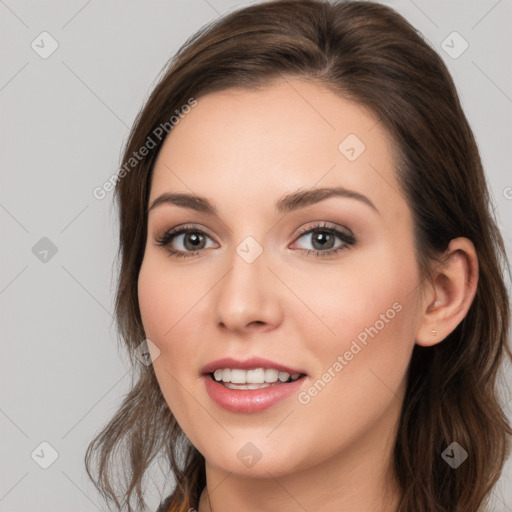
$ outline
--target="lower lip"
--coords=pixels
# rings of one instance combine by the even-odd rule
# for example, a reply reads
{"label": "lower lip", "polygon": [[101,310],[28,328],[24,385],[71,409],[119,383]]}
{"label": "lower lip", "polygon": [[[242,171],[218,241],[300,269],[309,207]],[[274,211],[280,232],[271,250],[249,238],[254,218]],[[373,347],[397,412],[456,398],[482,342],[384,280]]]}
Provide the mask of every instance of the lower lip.
{"label": "lower lip", "polygon": [[227,388],[210,377],[210,375],[203,376],[207,392],[211,399],[219,405],[230,412],[243,413],[254,413],[262,411],[283,400],[293,394],[297,392],[304,382],[305,376],[289,383],[277,384],[269,386],[264,388],[251,390],[235,390]]}

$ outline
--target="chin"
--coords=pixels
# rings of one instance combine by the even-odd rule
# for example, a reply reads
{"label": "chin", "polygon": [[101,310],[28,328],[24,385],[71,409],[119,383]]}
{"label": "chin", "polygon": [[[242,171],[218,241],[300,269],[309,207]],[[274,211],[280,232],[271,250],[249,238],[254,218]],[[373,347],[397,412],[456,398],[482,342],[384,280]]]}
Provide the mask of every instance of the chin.
{"label": "chin", "polygon": [[215,466],[227,473],[231,473],[235,475],[257,478],[268,478],[269,474],[275,477],[284,475],[305,469],[307,465],[304,460],[308,455],[298,453],[295,447],[280,450],[270,444],[267,439],[267,443],[261,442],[254,442],[249,441],[235,442],[229,446],[222,447],[218,446],[212,450],[207,450],[211,453],[203,452],[208,464]]}

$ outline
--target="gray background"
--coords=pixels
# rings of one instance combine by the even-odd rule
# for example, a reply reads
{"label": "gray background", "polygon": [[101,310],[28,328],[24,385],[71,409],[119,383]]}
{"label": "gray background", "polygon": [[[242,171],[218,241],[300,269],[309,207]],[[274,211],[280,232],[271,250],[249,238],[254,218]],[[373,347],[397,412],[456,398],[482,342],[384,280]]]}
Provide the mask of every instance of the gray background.
{"label": "gray background", "polygon": [[[112,320],[117,223],[109,194],[102,200],[95,199],[91,192],[117,171],[121,146],[136,115],[164,64],[186,39],[206,23],[242,4],[222,0],[112,1],[69,1],[65,2],[0,0],[1,75],[0,84],[2,150],[0,212],[2,232],[0,288],[2,338],[0,423],[1,431],[0,511],[97,511],[102,503],[85,473],[83,458],[87,444],[118,407],[130,384],[128,359],[119,351]],[[440,53],[454,76],[464,107],[477,138],[495,202],[496,212],[510,254],[512,210],[511,142],[512,124],[511,0],[461,1],[385,1],[403,14],[427,37]],[[512,511],[512,464],[509,460],[489,511]],[[155,509],[159,501],[158,488],[171,489],[155,465],[148,502]],[[33,41],[48,50],[51,41],[39,42],[42,31],[48,31],[60,46],[45,60],[31,46]],[[446,37],[456,30],[470,46],[456,58],[463,41]],[[46,470],[38,465],[51,462],[51,450],[41,442],[49,443],[59,456]],[[39,252],[48,249],[46,236],[57,249],[56,254]],[[508,367],[509,386],[512,373]]]}

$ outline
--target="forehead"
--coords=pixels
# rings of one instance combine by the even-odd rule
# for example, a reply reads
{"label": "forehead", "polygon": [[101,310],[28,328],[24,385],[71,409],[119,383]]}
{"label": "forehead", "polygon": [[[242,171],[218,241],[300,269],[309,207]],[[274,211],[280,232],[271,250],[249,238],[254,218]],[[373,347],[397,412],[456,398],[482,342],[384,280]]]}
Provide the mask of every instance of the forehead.
{"label": "forehead", "polygon": [[321,85],[296,79],[286,78],[260,90],[230,89],[206,95],[197,99],[197,104],[173,129],[166,139],[154,167],[150,197],[150,201],[163,192],[175,191],[211,197],[217,203],[238,201],[248,205],[264,201],[273,202],[285,192],[302,188],[344,186],[369,196],[376,205],[395,201],[395,208],[402,199],[395,173],[393,141],[374,114],[364,107],[341,97]]}

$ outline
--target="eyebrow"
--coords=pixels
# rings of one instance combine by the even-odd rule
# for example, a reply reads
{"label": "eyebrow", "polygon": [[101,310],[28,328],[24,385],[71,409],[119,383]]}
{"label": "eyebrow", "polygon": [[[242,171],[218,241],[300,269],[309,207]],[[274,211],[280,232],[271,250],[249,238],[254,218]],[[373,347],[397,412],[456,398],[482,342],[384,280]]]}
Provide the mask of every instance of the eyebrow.
{"label": "eyebrow", "polygon": [[[380,215],[379,211],[371,200],[362,194],[342,187],[336,187],[332,188],[320,188],[305,190],[300,190],[286,195],[279,199],[276,205],[276,212],[283,214],[288,213],[305,207],[314,204],[331,197],[339,197],[353,199],[360,201],[368,206]],[[194,210],[203,213],[218,216],[218,209],[208,199],[193,194],[177,193],[164,193],[156,198],[148,209],[148,213],[157,207],[163,204],[172,204],[177,206]]]}

